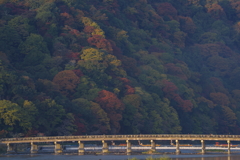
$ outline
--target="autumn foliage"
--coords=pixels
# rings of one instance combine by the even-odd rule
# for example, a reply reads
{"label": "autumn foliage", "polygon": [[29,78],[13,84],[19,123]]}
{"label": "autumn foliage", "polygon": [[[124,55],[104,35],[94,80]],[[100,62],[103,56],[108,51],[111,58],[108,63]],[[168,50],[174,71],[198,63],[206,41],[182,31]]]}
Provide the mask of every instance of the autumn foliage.
{"label": "autumn foliage", "polygon": [[105,111],[107,114],[110,120],[111,128],[112,132],[118,133],[120,129],[120,125],[119,122],[122,118],[122,116],[121,114],[124,109],[124,105],[117,97],[114,93],[104,90],[103,90],[98,93],[98,97],[95,100]]}

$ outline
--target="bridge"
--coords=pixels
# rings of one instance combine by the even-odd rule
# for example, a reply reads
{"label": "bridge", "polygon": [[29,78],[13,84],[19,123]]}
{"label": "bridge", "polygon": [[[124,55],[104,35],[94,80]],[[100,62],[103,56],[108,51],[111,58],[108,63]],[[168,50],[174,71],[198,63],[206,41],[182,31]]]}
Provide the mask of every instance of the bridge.
{"label": "bridge", "polygon": [[0,139],[0,143],[3,143],[7,145],[7,152],[10,153],[14,152],[13,144],[30,143],[31,147],[30,152],[33,153],[38,153],[38,143],[45,143],[50,142],[54,143],[55,148],[54,149],[55,153],[62,153],[63,149],[61,143],[62,142],[78,142],[79,145],[78,150],[79,154],[83,155],[85,151],[84,148],[84,142],[93,141],[102,141],[102,153],[109,153],[108,141],[126,141],[126,153],[130,155],[132,151],[131,142],[134,141],[149,140],[151,143],[151,150],[156,152],[156,141],[163,140],[168,140],[176,142],[176,153],[179,154],[180,152],[180,145],[179,141],[189,140],[194,141],[201,141],[201,150],[204,155],[205,151],[205,141],[226,141],[227,143],[226,148],[227,146],[228,153],[230,153],[231,145],[231,141],[240,141],[240,135],[216,135],[208,134],[210,135],[187,134],[139,134],[137,135],[93,135],[71,136],[60,136],[38,137],[34,137],[12,138],[6,138]]}

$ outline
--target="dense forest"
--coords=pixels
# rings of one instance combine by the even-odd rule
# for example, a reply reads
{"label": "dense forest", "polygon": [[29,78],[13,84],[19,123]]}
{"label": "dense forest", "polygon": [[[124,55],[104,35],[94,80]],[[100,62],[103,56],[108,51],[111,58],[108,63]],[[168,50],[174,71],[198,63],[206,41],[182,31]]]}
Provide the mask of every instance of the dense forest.
{"label": "dense forest", "polygon": [[113,134],[169,134],[173,133],[210,134],[240,134],[240,20],[240,0],[0,0],[0,137],[51,135]]}

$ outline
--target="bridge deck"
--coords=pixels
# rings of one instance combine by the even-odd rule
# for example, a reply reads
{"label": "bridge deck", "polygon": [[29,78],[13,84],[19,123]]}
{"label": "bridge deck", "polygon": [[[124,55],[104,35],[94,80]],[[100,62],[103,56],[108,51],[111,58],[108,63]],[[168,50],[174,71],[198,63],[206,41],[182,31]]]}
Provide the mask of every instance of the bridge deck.
{"label": "bridge deck", "polygon": [[60,136],[40,137],[34,137],[14,138],[4,138],[0,140],[0,143],[29,143],[33,142],[37,143],[44,142],[59,142],[84,141],[115,141],[136,140],[200,140],[221,141],[240,141],[240,135],[211,135],[213,134],[207,135],[187,134],[141,134],[137,135],[92,135],[72,136]]}

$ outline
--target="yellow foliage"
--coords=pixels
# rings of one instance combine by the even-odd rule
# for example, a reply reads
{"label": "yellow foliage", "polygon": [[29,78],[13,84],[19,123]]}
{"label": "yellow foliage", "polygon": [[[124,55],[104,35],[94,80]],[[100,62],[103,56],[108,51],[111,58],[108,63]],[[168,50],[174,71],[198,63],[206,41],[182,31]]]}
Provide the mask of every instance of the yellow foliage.
{"label": "yellow foliage", "polygon": [[117,67],[121,65],[121,61],[116,58],[116,56],[110,54],[105,56],[105,60],[108,64],[112,66]]}
{"label": "yellow foliage", "polygon": [[102,35],[103,37],[104,38],[105,38],[104,34],[106,33],[101,29],[95,29],[92,33],[92,35]]}
{"label": "yellow foliage", "polygon": [[120,40],[130,37],[127,35],[127,32],[123,30],[122,30],[118,32],[117,35],[117,39]]}
{"label": "yellow foliage", "polygon": [[120,90],[118,88],[114,88],[113,92],[117,95],[119,94]]}
{"label": "yellow foliage", "polygon": [[83,49],[83,54],[80,56],[82,60],[95,60],[99,61],[103,60],[103,57],[104,53],[99,51],[98,49],[93,48],[89,48],[84,50]]}

